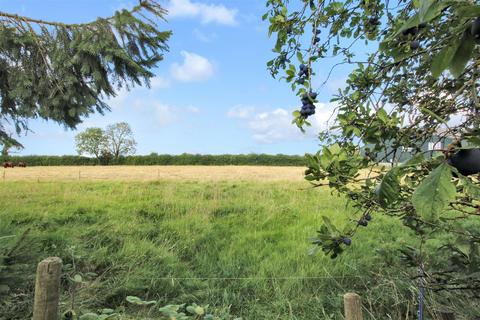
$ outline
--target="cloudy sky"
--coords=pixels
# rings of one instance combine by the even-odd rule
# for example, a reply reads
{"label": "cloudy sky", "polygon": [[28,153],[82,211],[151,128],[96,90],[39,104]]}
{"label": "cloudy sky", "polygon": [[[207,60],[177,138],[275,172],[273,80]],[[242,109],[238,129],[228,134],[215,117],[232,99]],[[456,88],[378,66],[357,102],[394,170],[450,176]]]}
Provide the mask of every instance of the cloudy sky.
{"label": "cloudy sky", "polygon": [[[299,103],[287,84],[271,78],[266,68],[266,62],[273,57],[271,50],[273,42],[267,35],[268,24],[260,19],[265,10],[265,0],[163,0],[163,4],[169,10],[168,21],[160,26],[173,31],[169,52],[156,70],[151,89],[137,88],[127,92],[119,92],[117,97],[108,102],[113,110],[104,116],[92,115],[79,126],[77,131],[67,130],[55,123],[38,120],[29,121],[33,131],[19,138],[26,148],[20,154],[75,154],[74,136],[80,130],[93,126],[103,127],[114,122],[125,121],[130,122],[138,144],[138,154],[147,154],[151,152],[177,154],[185,152],[210,154],[231,153],[269,153],[300,154],[317,151],[318,144],[315,133],[324,126],[333,108],[328,102],[332,94],[343,85],[347,70],[337,69],[328,84],[319,88],[319,107],[313,120],[314,126],[304,135],[291,124],[291,114]],[[132,0],[41,0],[0,0],[0,10],[44,19],[71,22],[86,22],[101,16],[108,16],[118,9],[131,6],[136,2]],[[329,69],[329,61],[319,64],[317,83],[321,83]]]}

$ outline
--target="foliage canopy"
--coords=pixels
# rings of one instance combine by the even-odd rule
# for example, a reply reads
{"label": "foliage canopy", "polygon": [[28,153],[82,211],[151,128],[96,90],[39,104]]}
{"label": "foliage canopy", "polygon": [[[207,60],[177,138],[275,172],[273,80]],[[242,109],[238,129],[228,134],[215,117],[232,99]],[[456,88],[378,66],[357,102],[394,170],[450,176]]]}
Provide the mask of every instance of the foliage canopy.
{"label": "foliage canopy", "polygon": [[135,85],[149,85],[149,79],[153,77],[152,69],[163,59],[163,53],[168,50],[167,41],[172,32],[158,30],[158,21],[162,19],[166,12],[155,0],[142,0],[130,10],[117,11],[112,17],[98,19],[90,23],[69,24],[39,20],[8,13],[0,12],[0,144],[13,143],[19,144],[9,136],[9,129],[13,127],[17,133],[28,130],[28,119],[41,118],[57,122],[73,129],[86,116],[94,112],[102,113],[109,109],[105,99],[115,96],[115,90],[124,87],[129,88]]}
{"label": "foliage canopy", "polygon": [[[333,258],[341,253],[357,231],[368,224],[373,215],[382,213],[399,219],[419,237],[419,247],[404,249],[404,255],[412,266],[422,265],[424,260],[435,255],[442,265],[430,260],[426,267],[431,273],[427,284],[436,290],[453,289],[473,293],[480,287],[477,261],[480,239],[477,217],[480,211],[480,188],[477,174],[480,170],[480,158],[474,154],[480,145],[480,106],[478,96],[479,81],[480,5],[472,1],[426,0],[400,1],[360,0],[331,1],[323,0],[299,1],[267,0],[268,12],[262,17],[270,22],[269,35],[276,35],[275,58],[267,63],[272,76],[284,79],[305,104],[305,93],[316,98],[312,79],[321,74],[326,84],[338,66],[351,65],[352,69],[343,88],[330,99],[336,105],[334,123],[319,136],[324,147],[316,154],[308,156],[309,166],[305,177],[316,186],[327,185],[348,197],[358,211],[353,224],[340,230],[326,219],[314,242]],[[405,150],[411,150],[412,158],[407,162],[388,169],[378,164],[398,157]],[[454,142],[427,154],[420,147],[433,138],[443,142],[446,137]],[[303,109],[294,113],[294,123],[301,128],[308,124],[307,115]],[[334,63],[330,70],[318,70],[316,63],[327,58]],[[440,240],[426,250],[424,244],[430,239]],[[458,163],[468,166],[467,172]],[[460,174],[474,171],[467,176]]]}
{"label": "foliage canopy", "polygon": [[107,155],[111,155],[114,159],[118,160],[120,156],[126,156],[135,153],[136,149],[136,142],[133,136],[133,133],[129,124],[125,122],[120,122],[107,126],[104,135],[104,151]]}
{"label": "foliage canopy", "polygon": [[98,160],[102,154],[104,147],[104,130],[100,128],[92,127],[93,128],[88,128],[84,131],[79,133],[75,137],[76,148],[79,155],[85,154],[89,155],[93,155]]}

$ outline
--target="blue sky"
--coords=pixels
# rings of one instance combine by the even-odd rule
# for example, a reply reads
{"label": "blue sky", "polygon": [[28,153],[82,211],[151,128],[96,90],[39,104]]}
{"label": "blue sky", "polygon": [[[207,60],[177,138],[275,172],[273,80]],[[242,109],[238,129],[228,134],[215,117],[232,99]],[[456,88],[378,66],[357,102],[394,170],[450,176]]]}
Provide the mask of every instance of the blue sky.
{"label": "blue sky", "polygon": [[[104,127],[109,124],[125,120],[130,123],[138,143],[137,154],[147,154],[151,152],[177,154],[185,152],[209,154],[232,153],[267,153],[302,154],[316,151],[319,145],[314,133],[324,126],[333,108],[328,102],[332,94],[342,86],[348,70],[339,68],[328,83],[320,89],[319,107],[313,121],[314,125],[304,136],[291,123],[291,112],[300,104],[288,85],[271,77],[266,68],[266,62],[274,56],[271,50],[273,42],[267,35],[268,24],[260,19],[266,8],[263,0],[166,0],[162,2],[169,10],[168,21],[160,26],[164,29],[173,30],[173,35],[169,43],[170,50],[156,70],[151,89],[136,88],[128,92],[121,91],[115,99],[109,101],[112,111],[103,115],[92,115],[79,126],[77,131],[67,130],[55,123],[36,119],[29,122],[32,131],[19,139],[25,147],[20,154],[75,154],[74,136],[79,131],[92,126]],[[132,6],[136,1],[120,0],[41,0],[0,0],[0,10],[43,19],[70,22],[90,21],[100,16],[109,16],[117,9]],[[318,64],[319,70],[329,70],[329,61]],[[319,82],[327,75],[319,72]]]}

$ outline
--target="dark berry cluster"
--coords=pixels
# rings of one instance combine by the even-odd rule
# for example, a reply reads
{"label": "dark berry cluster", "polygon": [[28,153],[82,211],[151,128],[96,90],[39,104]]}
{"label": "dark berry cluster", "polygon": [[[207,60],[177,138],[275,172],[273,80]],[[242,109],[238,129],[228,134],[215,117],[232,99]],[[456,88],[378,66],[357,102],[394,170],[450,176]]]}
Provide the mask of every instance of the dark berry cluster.
{"label": "dark berry cluster", "polygon": [[317,93],[313,92],[309,92],[302,95],[302,100],[301,98],[302,106],[300,112],[301,116],[306,119],[307,118],[315,113],[315,107],[314,103],[317,96]]}
{"label": "dark berry cluster", "polygon": [[372,220],[372,218],[370,214],[366,214],[365,216],[361,218],[358,222],[358,225],[366,227],[368,224],[368,222]]}
{"label": "dark berry cluster", "polygon": [[344,237],[342,240],[345,245],[350,246],[352,242],[351,238],[347,237]]}
{"label": "dark berry cluster", "polygon": [[315,45],[319,43],[320,42],[320,38],[319,35],[321,32],[321,30],[320,29],[316,29],[315,32],[315,36],[313,40],[313,44]]}
{"label": "dark berry cluster", "polygon": [[[419,31],[427,27],[427,24],[423,22],[418,25],[419,26],[412,27],[402,31],[403,36],[410,38],[416,38],[418,35]],[[415,39],[410,42],[410,48],[413,52],[414,51],[420,48],[420,41],[417,39]]]}
{"label": "dark berry cluster", "polygon": [[299,67],[298,78],[297,83],[303,85],[305,81],[309,76],[309,69],[306,65],[302,64]]}

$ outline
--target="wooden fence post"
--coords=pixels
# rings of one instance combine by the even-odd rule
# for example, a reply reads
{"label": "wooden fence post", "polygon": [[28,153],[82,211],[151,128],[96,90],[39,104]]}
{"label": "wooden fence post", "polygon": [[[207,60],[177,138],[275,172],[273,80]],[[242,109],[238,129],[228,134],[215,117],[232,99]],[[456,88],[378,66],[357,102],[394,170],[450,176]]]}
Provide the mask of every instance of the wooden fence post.
{"label": "wooden fence post", "polygon": [[358,294],[352,293],[348,293],[344,295],[344,302],[345,320],[363,320],[362,311],[361,298]]}
{"label": "wooden fence post", "polygon": [[58,308],[60,292],[60,279],[62,271],[62,260],[57,257],[49,257],[39,263],[37,269],[34,300],[33,315],[33,320],[58,320]]}

